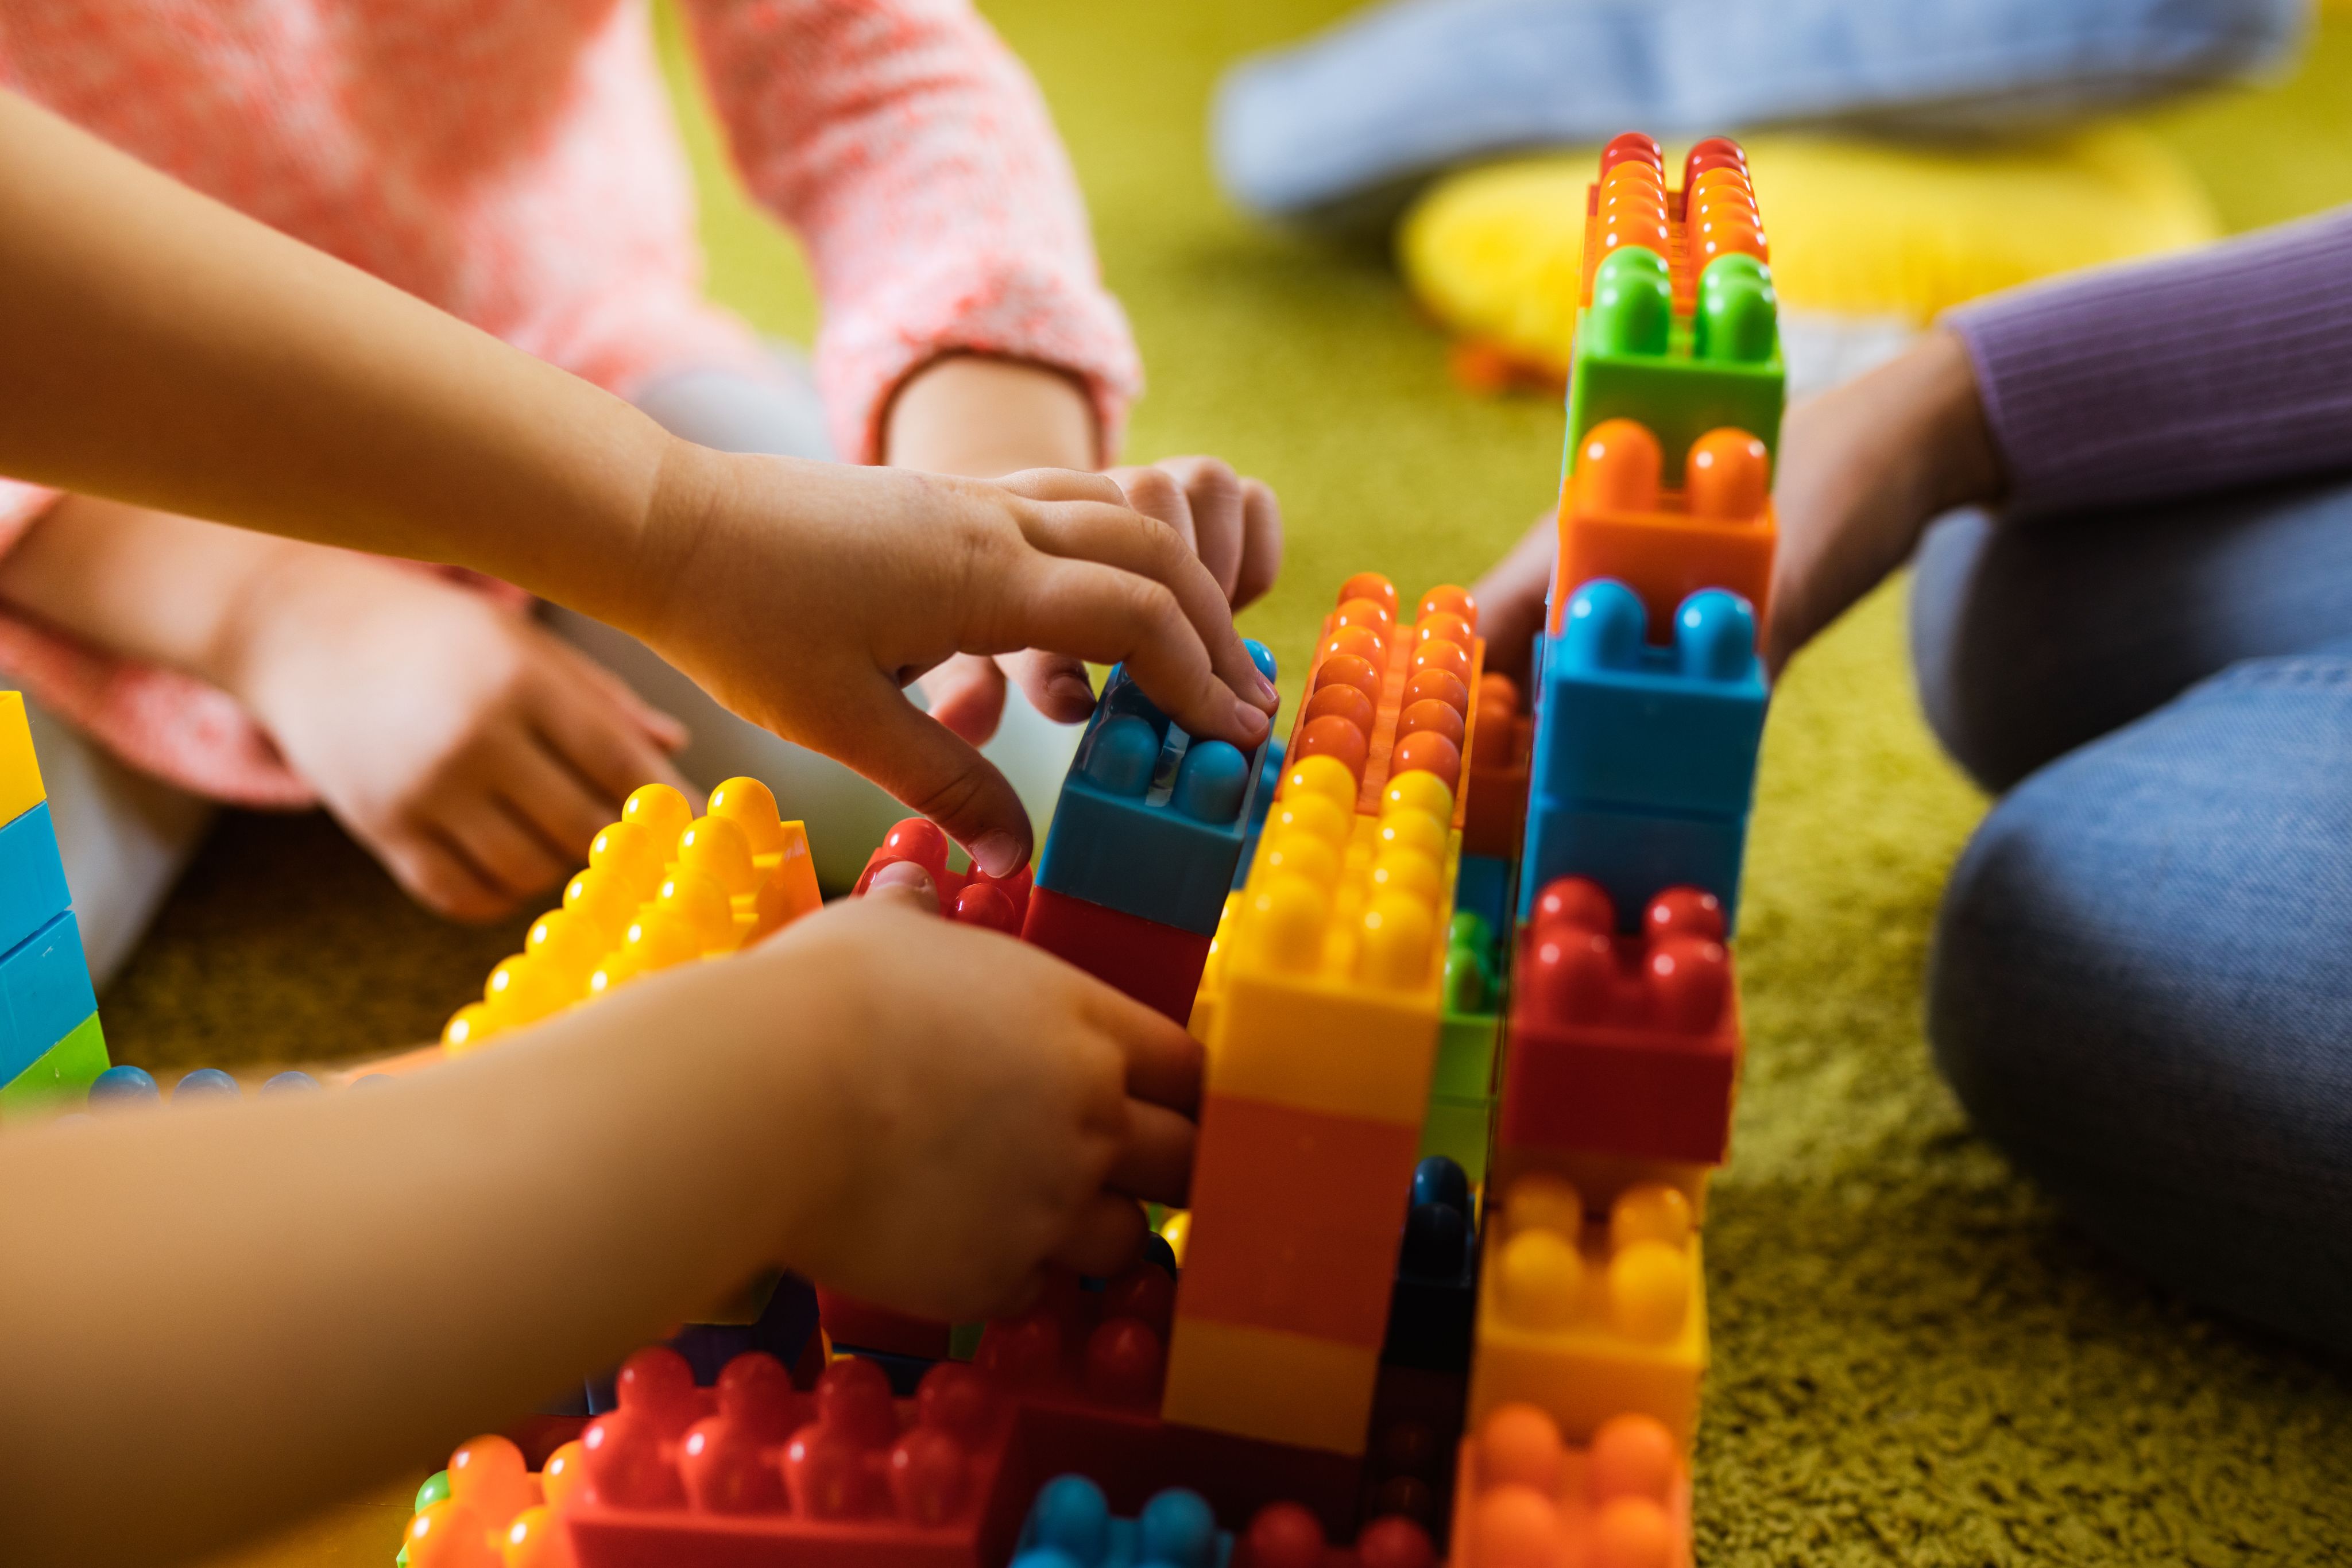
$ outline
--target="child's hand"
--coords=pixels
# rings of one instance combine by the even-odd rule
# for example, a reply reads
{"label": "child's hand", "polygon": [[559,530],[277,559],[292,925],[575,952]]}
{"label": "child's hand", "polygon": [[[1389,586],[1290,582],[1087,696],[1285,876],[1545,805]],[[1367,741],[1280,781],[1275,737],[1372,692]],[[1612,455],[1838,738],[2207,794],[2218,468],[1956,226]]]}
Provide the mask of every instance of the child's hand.
{"label": "child's hand", "polygon": [[[992,482],[769,457],[729,456],[678,444],[662,472],[640,560],[625,564],[609,619],[637,633],[740,715],[852,766],[946,829],[994,876],[1029,858],[1031,828],[1011,784],[961,736],[909,703],[901,688],[959,654],[992,656],[1036,647],[1075,660],[1126,663],[1145,692],[1189,732],[1253,748],[1266,736],[1276,698],[1234,631],[1224,590],[1178,528],[1131,510],[1119,486],[1106,476],[1042,469]],[[1055,700],[1065,713],[1081,700],[1075,689]]]}
{"label": "child's hand", "polygon": [[[1763,654],[1774,674],[1802,646],[1908,558],[1927,525],[1945,510],[1997,498],[2002,479],[1967,352],[1954,334],[1933,331],[1895,360],[1793,408],[1783,422],[1774,487],[1780,531]],[[1548,513],[1475,588],[1488,643],[1488,668],[1524,669],[1532,635],[1539,627],[1556,550],[1557,523]]]}
{"label": "child's hand", "polygon": [[935,895],[919,867],[903,863],[880,873],[866,896],[800,923],[744,961],[789,963],[839,981],[793,1009],[797,1037],[833,1049],[823,1071],[841,1164],[786,1263],[822,1282],[906,1312],[963,1321],[1018,1307],[1049,1261],[1091,1275],[1112,1274],[1131,1260],[1144,1228],[1137,1199],[1182,1204],[1188,1185],[1202,1069],[1201,1049],[1179,1025],[1033,947],[937,918]]}
{"label": "child's hand", "polygon": [[490,920],[556,883],[585,857],[590,843],[635,787],[654,780],[686,787],[666,756],[686,739],[677,721],[649,707],[617,678],[522,616],[454,584],[365,557],[298,545],[243,598],[228,664],[229,685],[337,818],[422,904],[459,919]]}
{"label": "child's hand", "polygon": [[[1108,471],[1132,507],[1175,528],[1214,580],[1231,608],[1237,612],[1265,594],[1277,573],[1282,553],[1281,512],[1273,492],[1262,480],[1237,476],[1228,465],[1212,456],[1190,456]],[[1018,685],[1038,712],[1060,723],[1079,723],[1091,713],[1095,699],[1082,661],[1035,649],[990,658],[961,653],[924,676],[922,685],[932,716],[974,745],[985,743],[1000,723],[1008,681]]]}

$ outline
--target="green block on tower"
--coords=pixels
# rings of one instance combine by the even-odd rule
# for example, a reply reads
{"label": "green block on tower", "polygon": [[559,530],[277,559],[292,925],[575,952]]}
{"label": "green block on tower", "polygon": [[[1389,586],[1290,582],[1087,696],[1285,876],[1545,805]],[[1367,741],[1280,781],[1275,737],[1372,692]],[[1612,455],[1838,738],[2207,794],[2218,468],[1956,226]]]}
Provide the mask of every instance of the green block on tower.
{"label": "green block on tower", "polygon": [[1495,1101],[1490,1095],[1459,1097],[1441,1094],[1431,1096],[1416,1160],[1443,1155],[1459,1164],[1473,1186],[1483,1183],[1486,1169]]}
{"label": "green block on tower", "polygon": [[1690,444],[1709,430],[1731,426],[1760,438],[1775,457],[1784,400],[1785,373],[1777,332],[1777,304],[1767,269],[1746,255],[1724,256],[1710,264],[1697,281],[1696,308],[1688,315],[1675,312],[1667,265],[1649,249],[1632,247],[1611,254],[1595,271],[1591,304],[1579,313],[1571,354],[1563,479],[1574,467],[1577,449],[1591,426],[1611,419],[1628,418],[1646,427],[1661,444],[1666,486],[1679,489]]}
{"label": "green block on tower", "polygon": [[110,1065],[99,1017],[93,1012],[5,1087],[0,1087],[0,1124],[43,1113],[82,1094]]}

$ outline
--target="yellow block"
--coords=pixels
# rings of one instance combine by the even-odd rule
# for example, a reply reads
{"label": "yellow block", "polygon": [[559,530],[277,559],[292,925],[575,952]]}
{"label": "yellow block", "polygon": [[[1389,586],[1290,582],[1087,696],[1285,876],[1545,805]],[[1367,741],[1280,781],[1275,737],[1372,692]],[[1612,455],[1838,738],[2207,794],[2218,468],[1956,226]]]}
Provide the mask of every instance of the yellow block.
{"label": "yellow block", "polygon": [[21,692],[0,692],[0,824],[11,821],[46,800],[46,790],[39,772]]}
{"label": "yellow block", "polygon": [[1286,897],[1309,898],[1308,874],[1285,867],[1286,838],[1269,830],[1254,863],[1229,949],[1219,954],[1223,992],[1207,1018],[1208,1092],[1339,1115],[1419,1127],[1424,1117],[1437,1045],[1443,958],[1459,861],[1459,833],[1444,833],[1434,888],[1410,916],[1429,925],[1428,952],[1401,972],[1381,969],[1369,922],[1412,894],[1387,892],[1377,881],[1392,863],[1383,847],[1384,818],[1353,817],[1344,849],[1334,849],[1337,874],[1311,892],[1324,902],[1303,911],[1285,904]]}
{"label": "yellow block", "polygon": [[1165,1419],[1251,1437],[1352,1455],[1364,1452],[1378,1371],[1378,1351],[1274,1330],[1179,1317],[1171,1335],[1162,1415]]}
{"label": "yellow block", "polygon": [[1564,1183],[1538,1176],[1511,1185],[1484,1245],[1468,1410],[1474,1426],[1500,1405],[1527,1401],[1549,1412],[1570,1443],[1586,1442],[1608,1417],[1628,1411],[1644,1412],[1666,1425],[1687,1453],[1696,1427],[1701,1381],[1708,1357],[1700,1241],[1681,1207],[1675,1224],[1664,1229],[1640,1222],[1664,1207],[1651,1200],[1658,1189],[1637,1189],[1620,1197],[1617,1220],[1578,1223],[1582,1203]]}

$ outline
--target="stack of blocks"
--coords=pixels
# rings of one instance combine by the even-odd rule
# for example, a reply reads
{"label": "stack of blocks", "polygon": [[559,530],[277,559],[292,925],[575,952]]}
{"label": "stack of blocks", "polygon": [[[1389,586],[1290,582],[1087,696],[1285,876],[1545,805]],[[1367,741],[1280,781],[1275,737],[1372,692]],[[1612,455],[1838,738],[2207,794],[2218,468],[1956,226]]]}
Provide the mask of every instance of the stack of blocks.
{"label": "stack of blocks", "polygon": [[110,1066],[94,995],[20,693],[0,693],[0,1118],[19,1116],[71,1099],[89,1087]]}
{"label": "stack of blocks", "polygon": [[[1113,669],[1060,792],[1021,930],[1024,937],[1181,1022],[1189,1017],[1216,927],[1253,824],[1267,743],[1247,757],[1228,742],[1192,738],[1157,708],[1120,666]],[[1276,671],[1269,652],[1252,641],[1249,654],[1269,680]]]}
{"label": "stack of blocks", "polygon": [[1474,1426],[1526,1405],[1546,1413],[1568,1444],[1584,1443],[1628,1411],[1656,1420],[1687,1453],[1706,1355],[1699,1232],[1706,1173],[1725,1160],[1742,1043],[1729,942],[1767,691],[1756,644],[1778,531],[1768,490],[1782,378],[1765,246],[1739,149],[1718,138],[1692,150],[1680,192],[1668,192],[1657,143],[1632,134],[1609,144],[1588,211],[1586,291],[1572,361],[1556,573],[1548,625],[1535,650],[1534,725],[1507,1029],[1491,1176],[1495,1203],[1482,1262],[1468,1415]]}
{"label": "stack of blocks", "polygon": [[1446,940],[1460,854],[1460,783],[1482,653],[1466,593],[1437,589],[1405,624],[1392,584],[1370,573],[1349,581],[1325,626],[1276,798],[1196,1016],[1206,1035],[1207,1071],[1163,1413],[1171,1421],[1350,1455],[1363,1450],[1439,1040]]}

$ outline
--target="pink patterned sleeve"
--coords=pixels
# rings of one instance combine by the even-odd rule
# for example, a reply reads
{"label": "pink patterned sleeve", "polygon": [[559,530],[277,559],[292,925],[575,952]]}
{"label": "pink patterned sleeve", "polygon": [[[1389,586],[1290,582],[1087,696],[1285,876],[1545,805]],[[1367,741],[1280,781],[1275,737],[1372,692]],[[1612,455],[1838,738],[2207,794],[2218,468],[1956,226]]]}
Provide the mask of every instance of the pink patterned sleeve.
{"label": "pink patterned sleeve", "polygon": [[1141,388],[1139,364],[1123,312],[1102,286],[1076,180],[1034,80],[965,0],[691,0],[690,13],[709,78],[738,162],[751,191],[795,228],[806,246],[825,306],[815,365],[840,453],[863,462],[879,461],[881,413],[905,376],[945,350],[968,350],[1045,362],[1076,374],[1092,392],[1108,455],[1117,449],[1128,404]]}

